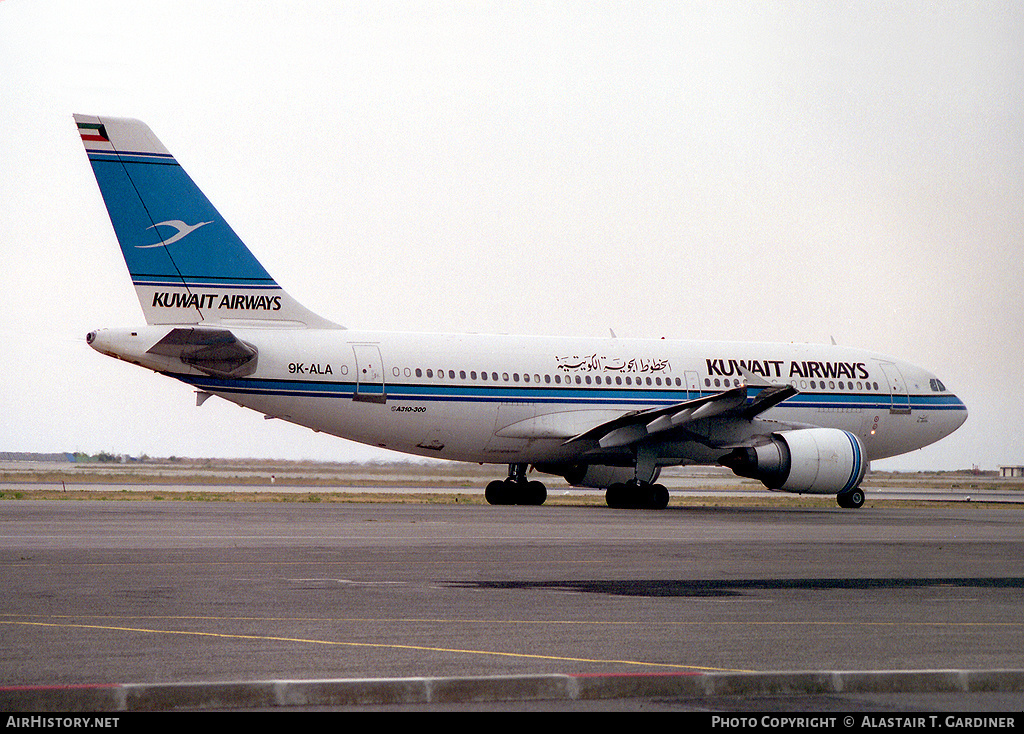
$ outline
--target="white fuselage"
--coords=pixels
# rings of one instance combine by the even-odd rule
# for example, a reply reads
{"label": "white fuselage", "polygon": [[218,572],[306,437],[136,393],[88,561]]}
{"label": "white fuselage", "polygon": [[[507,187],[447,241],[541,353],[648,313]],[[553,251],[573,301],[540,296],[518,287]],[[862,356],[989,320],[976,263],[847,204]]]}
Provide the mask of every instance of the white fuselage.
{"label": "white fuselage", "polygon": [[[91,345],[99,351],[169,374],[199,389],[265,414],[337,436],[405,453],[479,463],[567,463],[581,460],[579,446],[565,443],[589,428],[627,412],[680,403],[741,385],[792,384],[800,393],[763,413],[749,430],[763,433],[777,423],[783,428],[819,426],[847,430],[860,438],[868,461],[919,449],[951,433],[966,420],[967,409],[934,375],[918,367],[874,353],[841,346],[660,340],[417,334],[325,329],[253,328],[231,324],[231,333],[259,351],[255,372],[243,378],[219,379],[146,351],[169,331],[163,326],[98,331]],[[745,435],[708,436],[698,426],[658,448],[660,464],[713,463],[724,453],[720,447],[744,440]]]}

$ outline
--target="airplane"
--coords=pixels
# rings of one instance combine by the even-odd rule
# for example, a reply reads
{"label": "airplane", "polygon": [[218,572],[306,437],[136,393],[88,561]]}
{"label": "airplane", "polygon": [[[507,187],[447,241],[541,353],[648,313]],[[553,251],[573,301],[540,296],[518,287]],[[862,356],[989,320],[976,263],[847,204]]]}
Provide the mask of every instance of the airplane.
{"label": "airplane", "polygon": [[409,454],[508,467],[506,478],[490,482],[483,493],[490,504],[542,505],[548,490],[529,470],[564,478],[571,486],[603,489],[609,507],[663,509],[670,493],[657,480],[664,466],[722,465],[775,491],[835,496],[841,508],[860,508],[866,499],[860,486],[871,461],[922,448],[954,432],[967,419],[966,405],[931,372],[896,358],[844,346],[776,343],[704,342],[658,339],[596,338],[371,332],[345,328],[306,309],[285,292],[257,260],[146,124],[132,119],[75,115],[75,120],[148,325],[96,330],[86,336],[92,349],[176,379],[196,388],[198,406],[215,395],[265,415],[362,443]]}

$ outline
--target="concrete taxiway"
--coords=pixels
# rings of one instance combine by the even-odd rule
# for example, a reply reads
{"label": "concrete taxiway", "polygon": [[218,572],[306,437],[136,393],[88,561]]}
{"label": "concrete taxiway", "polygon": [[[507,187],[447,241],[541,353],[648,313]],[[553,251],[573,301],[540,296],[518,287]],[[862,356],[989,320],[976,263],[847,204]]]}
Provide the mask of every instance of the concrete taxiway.
{"label": "concrete taxiway", "polygon": [[[596,506],[506,507],[449,505],[288,502],[266,503],[187,501],[128,502],[18,500],[0,502],[0,554],[3,595],[0,604],[0,673],[6,691],[32,686],[353,679],[465,679],[531,676],[644,676],[687,673],[731,675],[775,671],[1024,670],[1024,509],[963,503],[918,507],[867,506],[862,509],[772,507],[672,507],[664,511],[628,511]],[[999,704],[1019,707],[1024,698],[1014,682]]]}

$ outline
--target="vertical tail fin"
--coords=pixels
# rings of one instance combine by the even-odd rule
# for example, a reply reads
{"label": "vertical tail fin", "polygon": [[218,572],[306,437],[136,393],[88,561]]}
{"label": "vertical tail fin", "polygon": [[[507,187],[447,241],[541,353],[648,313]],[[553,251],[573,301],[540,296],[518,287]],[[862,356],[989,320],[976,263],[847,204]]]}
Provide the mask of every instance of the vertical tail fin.
{"label": "vertical tail fin", "polygon": [[128,119],[74,115],[76,122],[148,324],[177,324],[226,323],[341,328],[296,303],[267,272],[144,122]]}

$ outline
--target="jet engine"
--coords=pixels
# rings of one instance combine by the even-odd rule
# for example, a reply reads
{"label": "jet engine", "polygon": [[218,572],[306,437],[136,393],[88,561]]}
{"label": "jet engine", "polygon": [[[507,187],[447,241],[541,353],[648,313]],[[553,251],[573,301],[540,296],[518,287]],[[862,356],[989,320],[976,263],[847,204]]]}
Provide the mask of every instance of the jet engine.
{"label": "jet engine", "polygon": [[757,479],[770,489],[798,493],[842,495],[856,488],[863,479],[867,466],[860,440],[853,434],[843,430],[828,428],[811,428],[772,434],[768,443],[759,446],[738,448],[720,459],[720,463],[732,469],[737,475]]}

